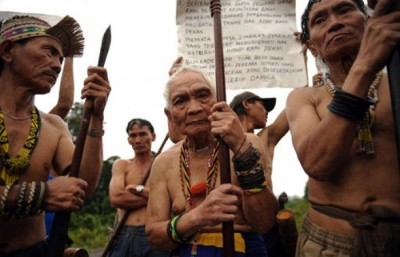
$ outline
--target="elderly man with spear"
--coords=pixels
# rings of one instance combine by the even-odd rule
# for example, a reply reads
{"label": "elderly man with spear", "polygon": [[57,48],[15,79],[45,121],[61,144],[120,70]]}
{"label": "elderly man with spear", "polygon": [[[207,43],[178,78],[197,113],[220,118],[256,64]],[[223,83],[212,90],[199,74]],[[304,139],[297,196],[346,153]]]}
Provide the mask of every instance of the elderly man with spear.
{"label": "elderly man with spear", "polygon": [[103,113],[110,90],[106,69],[99,67],[90,67],[82,91],[82,98],[92,98],[93,110],[89,124],[85,147],[82,153],[82,164],[80,168],[80,178],[64,176],[60,176],[46,183],[49,173],[52,169],[60,175],[66,173],[72,161],[75,147],[66,124],[60,117],[39,111],[35,106],[35,95],[48,93],[53,86],[60,72],[64,57],[81,55],[83,51],[83,36],[79,26],[73,18],[67,16],[54,26],[50,26],[46,21],[30,16],[13,16],[3,22],[0,31],[0,160],[0,256],[47,256],[47,244],[45,240],[44,211],[67,212],[81,210],[85,196],[94,192],[101,172],[102,158]]}
{"label": "elderly man with spear", "polygon": [[[223,256],[222,222],[233,222],[235,256],[265,256],[264,242],[257,233],[264,233],[273,225],[277,207],[277,201],[270,188],[266,187],[265,172],[266,166],[262,144],[256,135],[244,132],[236,114],[224,101],[217,102],[215,90],[212,83],[206,75],[200,71],[189,67],[180,67],[166,85],[165,96],[167,103],[165,111],[169,120],[171,119],[185,138],[155,158],[149,181],[151,193],[148,202],[146,230],[150,243],[155,247],[173,251],[176,256]],[[221,144],[226,144],[233,160],[229,163],[233,182],[221,184],[219,180],[223,171],[219,169]],[[249,255],[252,250],[259,251],[253,255]]]}

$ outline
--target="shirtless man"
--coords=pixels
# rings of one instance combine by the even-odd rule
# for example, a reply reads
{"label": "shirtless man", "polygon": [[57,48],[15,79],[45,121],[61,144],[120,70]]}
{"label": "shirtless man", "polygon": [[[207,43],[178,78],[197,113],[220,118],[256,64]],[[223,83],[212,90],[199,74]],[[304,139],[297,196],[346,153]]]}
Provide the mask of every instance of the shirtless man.
{"label": "shirtless man", "polygon": [[[266,178],[269,186],[273,189],[272,176],[272,171],[274,151],[276,146],[283,136],[288,132],[289,128],[286,116],[285,110],[283,110],[272,124],[266,126],[269,113],[274,109],[276,102],[276,98],[263,98],[249,91],[246,91],[235,96],[230,103],[230,106],[238,116],[244,130],[249,133],[255,133],[256,128],[261,130],[257,133],[263,144],[266,155]],[[269,257],[284,257],[285,254],[279,238],[278,227],[275,225],[272,229],[263,235]]]}
{"label": "shirtless man", "polygon": [[[265,256],[264,242],[257,233],[264,233],[273,225],[277,207],[277,201],[271,190],[266,185],[264,170],[266,165],[262,145],[258,137],[244,132],[236,115],[230,107],[224,102],[217,103],[214,89],[209,79],[197,69],[180,67],[170,78],[164,94],[167,102],[166,109],[167,116],[186,138],[164,152],[155,159],[150,177],[150,187],[151,191],[148,205],[146,229],[149,241],[153,246],[167,250],[174,250],[174,255],[184,257],[196,253],[198,257],[207,256],[222,256],[222,244],[221,222],[234,222],[235,238],[235,256]],[[215,137],[221,137],[230,149],[233,160],[231,167],[232,184],[220,184],[219,159],[219,141]]]}
{"label": "shirtless man", "polygon": [[[1,156],[0,169],[0,256],[46,256],[44,211],[78,211],[82,207],[85,197],[95,191],[102,167],[102,137],[103,113],[110,90],[106,69],[99,67],[88,67],[88,76],[85,80],[82,95],[83,99],[90,97],[93,101],[93,114],[91,118],[80,170],[80,178],[60,176],[46,183],[49,173],[53,169],[59,175],[70,166],[75,147],[66,124],[59,116],[39,111],[35,106],[35,95],[48,93],[54,85],[59,74],[64,57],[81,55],[83,50],[83,39],[81,30],[75,20],[67,16],[52,27],[45,21],[29,16],[15,16],[3,22],[0,32],[0,105],[1,139],[0,152]],[[68,33],[67,37],[62,33]]]}
{"label": "shirtless man", "polygon": [[[302,39],[312,51],[323,59],[330,71],[324,86],[295,89],[288,97],[286,110],[293,142],[298,157],[305,171],[309,176],[309,198],[311,205],[304,222],[297,249],[297,256],[399,256],[400,182],[391,101],[387,74],[382,71],[394,49],[400,42],[400,12],[386,5],[392,1],[378,1],[374,14],[368,19],[363,1],[359,0],[311,0],[302,17]],[[393,11],[388,14],[385,10]]]}
{"label": "shirtless man", "polygon": [[109,192],[111,204],[113,208],[118,208],[117,216],[119,223],[127,210],[129,210],[129,214],[124,226],[114,244],[114,248],[110,252],[110,257],[138,257],[142,256],[157,257],[168,257],[168,252],[155,250],[150,247],[145,234],[146,210],[147,202],[149,195],[149,188],[146,181],[143,185],[143,179],[149,171],[153,161],[154,156],[151,150],[152,143],[156,138],[153,126],[149,121],[142,119],[132,119],[127,125],[126,131],[128,135],[128,142],[132,147],[136,156],[131,159],[119,159],[114,162],[112,170],[112,177],[109,186]]}

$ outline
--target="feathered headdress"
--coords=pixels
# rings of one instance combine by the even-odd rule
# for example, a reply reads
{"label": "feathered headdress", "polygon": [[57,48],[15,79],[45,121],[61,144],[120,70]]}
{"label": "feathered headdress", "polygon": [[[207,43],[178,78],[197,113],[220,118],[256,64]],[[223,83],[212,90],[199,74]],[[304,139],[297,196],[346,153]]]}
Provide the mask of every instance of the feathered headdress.
{"label": "feathered headdress", "polygon": [[82,31],[76,20],[69,16],[66,16],[56,24],[52,26],[44,20],[31,16],[22,16],[18,15],[10,18],[0,24],[0,43],[6,40],[17,41],[23,39],[42,36],[47,36],[58,40],[62,47],[64,57],[74,57],[83,55],[84,45],[84,39]]}

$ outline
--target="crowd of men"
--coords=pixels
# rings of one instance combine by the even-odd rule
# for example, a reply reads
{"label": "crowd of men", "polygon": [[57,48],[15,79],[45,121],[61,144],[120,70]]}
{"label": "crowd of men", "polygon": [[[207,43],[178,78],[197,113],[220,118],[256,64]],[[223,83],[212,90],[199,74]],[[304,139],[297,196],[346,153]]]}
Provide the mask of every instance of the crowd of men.
{"label": "crowd of men", "polygon": [[[233,249],[235,257],[285,256],[284,251],[273,252],[270,240],[280,238],[276,231],[276,215],[279,208],[271,177],[273,160],[276,143],[289,131],[299,161],[308,177],[308,198],[310,205],[300,229],[296,249],[297,257],[336,256],[357,256],[391,257],[400,256],[400,177],[392,103],[398,97],[391,97],[392,80],[385,67],[400,44],[400,6],[395,0],[368,1],[370,13],[362,0],[310,0],[302,17],[300,40],[315,57],[323,61],[326,69],[314,87],[297,87],[288,96],[285,109],[271,125],[266,125],[266,117],[275,105],[274,97],[264,98],[247,91],[235,97],[230,104],[217,100],[213,79],[201,70],[183,65],[179,57],[170,70],[164,93],[166,102],[164,110],[174,145],[156,156],[150,147],[156,136],[152,123],[141,117],[129,121],[126,132],[134,153],[134,158],[117,160],[113,165],[110,186],[110,199],[112,206],[118,209],[117,221],[123,224],[123,229],[108,256],[172,256],[187,257],[224,256],[223,224],[232,224]],[[68,15],[52,26],[44,20],[26,15],[11,17],[1,23],[0,34],[0,256],[9,257],[32,256],[49,256],[44,212],[75,212],[82,208],[85,198],[96,190],[102,166],[102,144],[104,111],[111,88],[105,67],[88,67],[81,98],[93,103],[79,170],[79,177],[68,176],[75,148],[66,124],[59,115],[41,111],[35,105],[35,96],[49,93],[61,72],[64,59],[82,55],[84,45],[82,32],[77,21]],[[220,183],[223,175],[231,177],[231,183]]]}

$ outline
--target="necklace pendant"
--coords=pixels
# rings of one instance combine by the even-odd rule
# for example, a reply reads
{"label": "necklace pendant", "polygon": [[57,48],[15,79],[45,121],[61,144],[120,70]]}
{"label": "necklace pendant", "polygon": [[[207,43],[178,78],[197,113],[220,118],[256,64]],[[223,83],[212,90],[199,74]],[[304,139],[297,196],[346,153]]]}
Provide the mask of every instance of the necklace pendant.
{"label": "necklace pendant", "polygon": [[194,257],[198,256],[197,255],[197,249],[198,245],[197,247],[197,242],[194,242],[192,245],[191,251],[191,255],[189,256]]}

